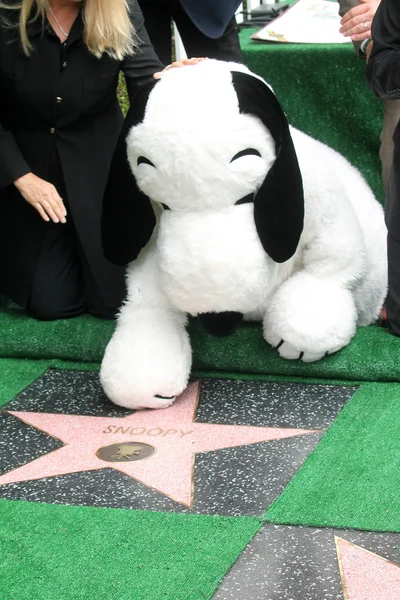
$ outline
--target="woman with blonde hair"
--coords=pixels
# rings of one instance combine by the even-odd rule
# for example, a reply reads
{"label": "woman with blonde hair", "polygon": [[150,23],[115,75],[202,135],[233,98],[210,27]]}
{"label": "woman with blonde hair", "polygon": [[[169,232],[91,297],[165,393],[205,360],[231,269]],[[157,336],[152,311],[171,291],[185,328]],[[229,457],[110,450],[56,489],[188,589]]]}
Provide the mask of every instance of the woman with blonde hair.
{"label": "woman with blonde hair", "polygon": [[24,0],[17,3],[13,0],[2,0],[0,7],[0,291],[35,317],[44,320],[72,317],[86,312],[111,319],[124,296],[124,272],[104,259],[101,247],[100,230],[101,204],[112,155],[123,120],[117,98],[118,72],[124,71],[130,100],[140,85],[148,81],[163,68],[149,41],[137,2],[122,0]]}

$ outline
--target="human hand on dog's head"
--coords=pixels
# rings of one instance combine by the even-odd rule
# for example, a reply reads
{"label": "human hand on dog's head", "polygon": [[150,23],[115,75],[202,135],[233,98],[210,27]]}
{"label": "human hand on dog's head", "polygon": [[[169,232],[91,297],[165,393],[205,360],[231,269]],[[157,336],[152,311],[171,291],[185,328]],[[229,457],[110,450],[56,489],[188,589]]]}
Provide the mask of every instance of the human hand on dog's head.
{"label": "human hand on dog's head", "polygon": [[193,58],[184,59],[177,61],[175,61],[163,69],[163,71],[154,73],[153,77],[156,79],[160,79],[166,71],[167,71],[173,68],[180,68],[184,66],[189,66],[197,64],[208,59],[205,57],[191,57]]}

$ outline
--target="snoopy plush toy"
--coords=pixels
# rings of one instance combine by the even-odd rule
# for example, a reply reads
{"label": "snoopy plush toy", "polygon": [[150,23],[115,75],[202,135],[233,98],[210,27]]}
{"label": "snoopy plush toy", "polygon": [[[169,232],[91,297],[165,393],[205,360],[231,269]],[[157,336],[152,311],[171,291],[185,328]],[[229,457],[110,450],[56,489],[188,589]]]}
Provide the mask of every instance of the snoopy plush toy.
{"label": "snoopy plush toy", "polygon": [[285,358],[315,361],[346,346],[354,335],[357,325],[368,325],[378,317],[386,292],[386,232],[382,210],[360,173],[335,151],[290,126],[270,86],[239,64],[207,60],[193,66],[167,71],[160,81],[143,85],[131,107],[112,164],[103,213],[103,244],[106,255],[113,263],[127,265],[127,298],[121,310],[114,335],[106,348],[100,375],[105,392],[114,403],[129,408],[167,408],[187,386],[191,367],[191,347],[186,327],[188,315],[197,316],[209,332],[222,336],[233,332],[242,319],[262,321],[265,340]]}

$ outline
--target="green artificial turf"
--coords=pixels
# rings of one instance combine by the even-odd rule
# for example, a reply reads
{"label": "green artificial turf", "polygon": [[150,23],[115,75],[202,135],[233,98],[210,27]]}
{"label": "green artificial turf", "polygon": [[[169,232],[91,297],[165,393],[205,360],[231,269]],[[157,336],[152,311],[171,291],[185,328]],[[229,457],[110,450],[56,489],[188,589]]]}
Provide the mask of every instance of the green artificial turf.
{"label": "green artificial turf", "polygon": [[245,517],[221,517],[57,505],[0,500],[0,599],[6,600],[209,600],[225,573],[260,527],[261,519]]}
{"label": "green artificial turf", "polygon": [[400,384],[364,384],[341,412],[329,430],[281,495],[271,506],[265,515],[268,521],[278,524],[352,528],[364,530],[400,532]]}
{"label": "green artificial turf", "polygon": [[[261,325],[256,323],[242,325],[231,337],[219,338],[208,335],[197,320],[192,320],[189,327],[193,351],[193,370],[198,371],[292,377],[366,381],[400,381],[400,339],[388,334],[386,329],[376,326],[358,328],[357,333],[351,344],[337,353],[314,363],[307,363],[282,359],[263,339]],[[21,311],[3,310],[0,314],[0,357],[11,358],[52,359],[100,363],[114,328],[114,322],[100,320],[90,316],[52,322],[41,322],[30,318]]]}
{"label": "green artificial turf", "polygon": [[357,57],[352,44],[291,44],[254,42],[249,37],[255,30],[244,29],[241,33],[240,38],[246,64],[251,70],[260,75],[270,83],[286,113],[290,124],[330,146],[342,154],[361,171],[381,202],[384,200],[379,152],[383,113],[382,102],[375,97],[367,86],[365,75],[365,61]]}

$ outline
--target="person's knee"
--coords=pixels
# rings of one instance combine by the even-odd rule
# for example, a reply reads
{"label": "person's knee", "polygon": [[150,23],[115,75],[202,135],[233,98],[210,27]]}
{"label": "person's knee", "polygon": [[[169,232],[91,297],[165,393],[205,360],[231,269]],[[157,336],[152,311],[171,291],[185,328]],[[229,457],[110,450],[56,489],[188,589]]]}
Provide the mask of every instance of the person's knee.
{"label": "person's knee", "polygon": [[93,316],[100,319],[110,320],[114,320],[117,318],[118,312],[118,308],[114,307],[115,308],[101,307],[102,308],[96,307],[96,308],[89,306],[88,309],[88,313]]}
{"label": "person's knee", "polygon": [[27,307],[27,312],[29,316],[41,321],[53,321],[63,319],[76,317],[86,312],[86,305],[79,303],[72,305],[68,305],[43,297],[39,299],[31,299]]}
{"label": "person's knee", "polygon": [[43,321],[54,321],[63,318],[61,310],[54,306],[50,307],[51,306],[45,306],[38,304],[33,305],[29,305],[27,308],[27,312],[29,316],[38,320]]}

